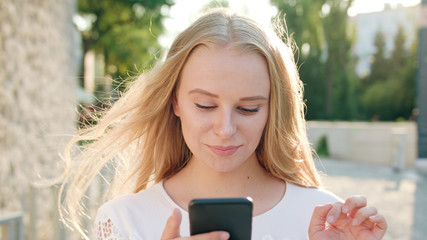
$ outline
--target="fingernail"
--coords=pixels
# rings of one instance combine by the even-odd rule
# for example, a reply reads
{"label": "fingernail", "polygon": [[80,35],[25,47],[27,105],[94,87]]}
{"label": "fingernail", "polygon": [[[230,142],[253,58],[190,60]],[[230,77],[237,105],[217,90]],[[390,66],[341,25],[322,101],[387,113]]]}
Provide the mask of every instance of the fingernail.
{"label": "fingernail", "polygon": [[354,226],[359,224],[359,223],[358,219],[354,218],[352,221],[352,225]]}
{"label": "fingernail", "polygon": [[335,219],[333,216],[328,216],[327,218],[327,222],[332,223],[336,220]]}
{"label": "fingernail", "polygon": [[230,238],[228,237],[230,237],[228,232],[224,232],[220,234],[220,238],[225,240],[228,239]]}
{"label": "fingernail", "polygon": [[342,211],[344,213],[348,213],[349,211],[349,207],[347,206],[343,206]]}

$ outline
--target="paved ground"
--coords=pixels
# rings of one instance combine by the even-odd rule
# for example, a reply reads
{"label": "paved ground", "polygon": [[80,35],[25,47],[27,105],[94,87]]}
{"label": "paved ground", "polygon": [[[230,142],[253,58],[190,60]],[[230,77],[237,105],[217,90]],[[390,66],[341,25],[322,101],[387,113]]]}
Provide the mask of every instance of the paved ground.
{"label": "paved ground", "polygon": [[319,170],[327,174],[324,178],[324,184],[325,188],[344,198],[351,195],[364,195],[368,200],[369,205],[376,206],[382,214],[386,217],[389,227],[384,239],[387,240],[427,240],[427,174],[424,174],[414,169],[406,169],[398,172],[389,167],[352,163],[336,160],[322,158],[317,164]]}

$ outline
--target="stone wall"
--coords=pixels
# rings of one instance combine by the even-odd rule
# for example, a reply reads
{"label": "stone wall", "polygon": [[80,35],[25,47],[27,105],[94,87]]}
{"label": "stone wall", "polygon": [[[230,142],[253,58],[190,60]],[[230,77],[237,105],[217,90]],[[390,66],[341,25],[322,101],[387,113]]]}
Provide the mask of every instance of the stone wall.
{"label": "stone wall", "polygon": [[316,145],[322,136],[326,136],[328,143],[330,157],[339,160],[349,161],[359,163],[374,164],[401,168],[410,167],[414,167],[417,157],[417,126],[415,122],[320,122],[312,121],[308,123],[308,134],[311,144]]}
{"label": "stone wall", "polygon": [[[0,7],[0,186],[0,215],[13,211],[23,211],[25,223],[29,224],[28,213],[31,205],[28,201],[31,183],[45,177],[52,177],[59,174],[62,168],[58,152],[59,148],[69,134],[74,131],[76,98],[77,74],[79,55],[79,35],[72,18],[76,10],[76,0],[0,0]],[[36,190],[36,197],[38,218],[42,219],[47,216],[54,205],[51,193],[47,190]],[[49,234],[38,231],[40,235],[34,239],[48,238]],[[41,227],[44,223],[40,220],[36,227]],[[26,236],[30,234],[26,226]]]}

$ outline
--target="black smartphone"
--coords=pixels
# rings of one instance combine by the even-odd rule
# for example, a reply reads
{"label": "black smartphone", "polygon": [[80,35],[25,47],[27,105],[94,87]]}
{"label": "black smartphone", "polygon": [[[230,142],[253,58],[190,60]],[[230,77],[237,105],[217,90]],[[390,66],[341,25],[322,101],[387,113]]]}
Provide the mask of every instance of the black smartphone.
{"label": "black smartphone", "polygon": [[231,240],[251,240],[252,220],[252,214],[253,206],[251,198],[206,198],[204,199],[194,199],[189,204],[190,235],[192,235],[220,230],[227,231],[230,235]]}

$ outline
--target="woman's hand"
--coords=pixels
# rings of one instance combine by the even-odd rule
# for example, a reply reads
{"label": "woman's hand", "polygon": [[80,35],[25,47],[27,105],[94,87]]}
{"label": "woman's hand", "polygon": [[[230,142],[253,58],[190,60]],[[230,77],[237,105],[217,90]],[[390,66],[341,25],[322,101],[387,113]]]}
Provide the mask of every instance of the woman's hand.
{"label": "woman's hand", "polygon": [[377,213],[377,209],[374,207],[368,207],[366,198],[359,196],[355,196],[347,199],[344,203],[338,202],[334,204],[329,204],[321,206],[317,206],[314,210],[309,228],[309,240],[316,240],[331,239],[336,240],[348,240],[352,239],[363,240],[373,240],[382,239],[387,229],[387,224],[385,218],[381,215]]}
{"label": "woman's hand", "polygon": [[182,217],[181,213],[178,209],[174,209],[173,213],[172,214],[168,219],[166,225],[162,234],[161,240],[182,239],[186,239],[191,240],[189,239],[198,240],[224,240],[229,239],[229,234],[228,232],[220,231],[216,231],[208,233],[200,234],[189,237],[181,238],[180,233],[180,226]]}

